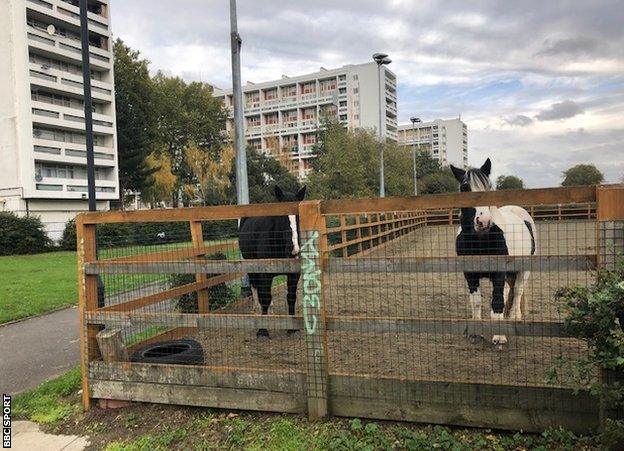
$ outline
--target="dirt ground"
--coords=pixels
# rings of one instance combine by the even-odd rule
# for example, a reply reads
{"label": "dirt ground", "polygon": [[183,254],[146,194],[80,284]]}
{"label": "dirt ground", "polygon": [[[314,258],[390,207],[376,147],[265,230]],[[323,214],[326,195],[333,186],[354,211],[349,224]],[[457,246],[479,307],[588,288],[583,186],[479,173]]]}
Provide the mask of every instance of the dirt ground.
{"label": "dirt ground", "polygon": [[[503,351],[496,351],[488,340],[472,340],[460,335],[421,333],[371,333],[364,330],[353,332],[328,332],[329,372],[430,380],[539,386],[546,385],[546,374],[558,358],[576,359],[588,352],[582,342],[573,339],[540,337],[508,337],[509,343]],[[328,314],[332,316],[352,315],[357,316],[435,318],[470,318],[467,287],[462,273],[357,273],[341,274],[336,273],[327,275],[325,297]],[[284,331],[271,331],[271,340],[259,341],[253,331],[227,330],[200,330],[194,338],[203,344],[207,365],[293,370],[305,370],[305,344],[303,335],[288,337]],[[529,305],[527,320],[562,321],[561,306],[554,299],[554,294],[560,287],[590,284],[595,276],[589,271],[532,271],[525,292]],[[537,243],[539,255],[560,255],[595,254],[595,223],[588,221],[538,222]],[[455,254],[454,245],[456,226],[438,226],[419,229],[360,258],[399,257],[411,258],[451,256]],[[271,313],[286,314],[284,286],[274,287],[274,302]],[[483,317],[488,318],[492,287],[488,281],[481,284],[484,297]],[[230,311],[253,313],[258,311],[256,304],[248,302],[237,306]],[[301,313],[301,293],[296,310]]]}

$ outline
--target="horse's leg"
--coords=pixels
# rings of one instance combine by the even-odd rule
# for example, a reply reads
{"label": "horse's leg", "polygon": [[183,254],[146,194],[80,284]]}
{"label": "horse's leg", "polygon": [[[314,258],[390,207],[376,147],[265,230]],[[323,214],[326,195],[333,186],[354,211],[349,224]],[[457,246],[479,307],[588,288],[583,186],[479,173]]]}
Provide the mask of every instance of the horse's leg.
{"label": "horse's leg", "polygon": [[524,292],[530,273],[529,271],[519,272],[516,282],[515,298],[517,302],[517,306],[515,305],[516,310],[514,318],[519,320],[528,313],[528,307],[526,303],[526,297],[524,294]]}
{"label": "horse's leg", "polygon": [[469,298],[472,314],[472,319],[481,319],[482,311],[482,296],[479,289],[479,277],[477,273],[464,273],[468,286],[470,294]]}
{"label": "horse's leg", "polygon": [[[295,315],[296,302],[297,294],[297,287],[300,275],[298,274],[287,274],[287,293],[288,315]],[[286,332],[290,335],[298,333],[300,331],[297,329],[290,329]]]}
{"label": "horse's leg", "polygon": [[[271,288],[273,276],[268,274],[258,274],[258,285],[257,289],[259,301],[261,308],[261,315],[267,315],[272,300],[271,297]],[[267,329],[262,328],[257,331],[257,337],[262,338],[269,338],[269,334]]]}
{"label": "horse's leg", "polygon": [[[506,274],[503,272],[496,272],[491,274],[491,279],[493,287],[492,301],[491,306],[492,307],[491,314],[491,318],[494,320],[503,320],[504,316],[504,309],[505,305],[504,292]],[[492,340],[493,343],[499,350],[502,349],[503,345],[507,343],[507,339],[505,335],[493,335]]]}
{"label": "horse's leg", "polygon": [[515,287],[516,278],[518,273],[507,273],[505,282],[504,293],[504,301],[505,305],[504,312],[504,318],[514,318],[514,310],[517,303]]}

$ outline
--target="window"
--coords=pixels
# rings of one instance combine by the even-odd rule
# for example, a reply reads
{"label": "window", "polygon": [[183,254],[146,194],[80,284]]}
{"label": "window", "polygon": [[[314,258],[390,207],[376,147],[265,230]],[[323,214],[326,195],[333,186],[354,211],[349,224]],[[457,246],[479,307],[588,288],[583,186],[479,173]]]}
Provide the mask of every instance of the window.
{"label": "window", "polygon": [[353,76],[353,80],[358,80],[358,74],[354,74]]}
{"label": "window", "polygon": [[36,188],[37,190],[46,191],[62,191],[62,185],[46,184],[36,184]]}
{"label": "window", "polygon": [[305,83],[301,85],[301,93],[304,94],[308,94],[315,93],[316,89],[316,87],[315,82],[308,82],[310,83]]}
{"label": "window", "polygon": [[265,90],[264,93],[264,99],[267,100],[272,100],[277,99],[278,95],[277,93],[277,89],[272,89],[268,90]]}
{"label": "window", "polygon": [[353,93],[356,94],[360,93],[359,92],[359,88],[358,87],[354,87],[353,89]]}

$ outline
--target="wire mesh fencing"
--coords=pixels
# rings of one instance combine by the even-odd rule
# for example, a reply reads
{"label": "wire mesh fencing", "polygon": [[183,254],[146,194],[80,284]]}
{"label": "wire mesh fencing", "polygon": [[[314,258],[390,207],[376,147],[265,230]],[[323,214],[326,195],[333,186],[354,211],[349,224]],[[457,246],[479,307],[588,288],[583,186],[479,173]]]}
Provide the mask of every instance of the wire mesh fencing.
{"label": "wire mesh fencing", "polygon": [[[560,425],[576,428],[596,422],[596,400],[587,396],[573,397],[573,384],[551,379],[552,368],[571,367],[590,352],[585,342],[567,336],[562,323],[566,315],[556,294],[561,288],[592,285],[599,267],[615,260],[622,224],[600,221],[597,212],[595,191],[580,189],[578,206],[555,190],[549,196],[562,202],[551,206],[538,198],[536,207],[527,207],[536,221],[478,224],[478,208],[467,207],[464,195],[456,195],[438,205],[435,198],[411,201],[417,208],[410,209],[390,199],[363,204],[347,201],[183,210],[165,214],[153,212],[116,217],[108,224],[106,216],[79,222],[79,253],[82,259],[83,367],[88,398],[111,398],[288,412],[308,412],[311,416],[338,415],[531,429]],[[118,357],[108,347],[124,350]]]}

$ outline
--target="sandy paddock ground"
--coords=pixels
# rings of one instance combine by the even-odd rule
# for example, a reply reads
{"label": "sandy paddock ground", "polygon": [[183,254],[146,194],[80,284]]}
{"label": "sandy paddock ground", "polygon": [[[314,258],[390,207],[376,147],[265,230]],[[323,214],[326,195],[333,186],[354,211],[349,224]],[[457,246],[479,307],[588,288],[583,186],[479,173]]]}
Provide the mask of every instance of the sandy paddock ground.
{"label": "sandy paddock ground", "polygon": [[[364,331],[328,332],[330,372],[431,380],[539,386],[546,386],[546,374],[558,358],[575,359],[588,352],[582,342],[565,338],[531,337],[509,337],[508,346],[502,351],[495,350],[488,340],[472,341],[461,335],[422,333],[375,333]],[[462,273],[332,273],[325,277],[325,299],[328,316],[410,317],[421,318],[470,318],[467,287]],[[208,365],[260,368],[279,370],[305,370],[305,344],[303,334],[293,337],[282,331],[272,331],[270,341],[259,341],[252,331],[228,330],[200,330],[195,336],[203,345]],[[595,277],[591,271],[533,271],[525,290],[529,307],[525,320],[562,321],[563,314],[553,295],[561,287],[590,284]],[[420,229],[385,245],[360,258],[400,257],[409,258],[454,256],[455,226],[436,226]],[[562,255],[595,254],[595,222],[588,221],[538,222],[537,243],[539,255]],[[274,287],[272,313],[286,314],[286,306],[284,286]],[[489,318],[491,283],[482,281],[484,297],[483,318]],[[256,304],[248,302],[239,304],[227,312],[247,313],[259,312]],[[301,292],[296,310],[301,314]]]}

